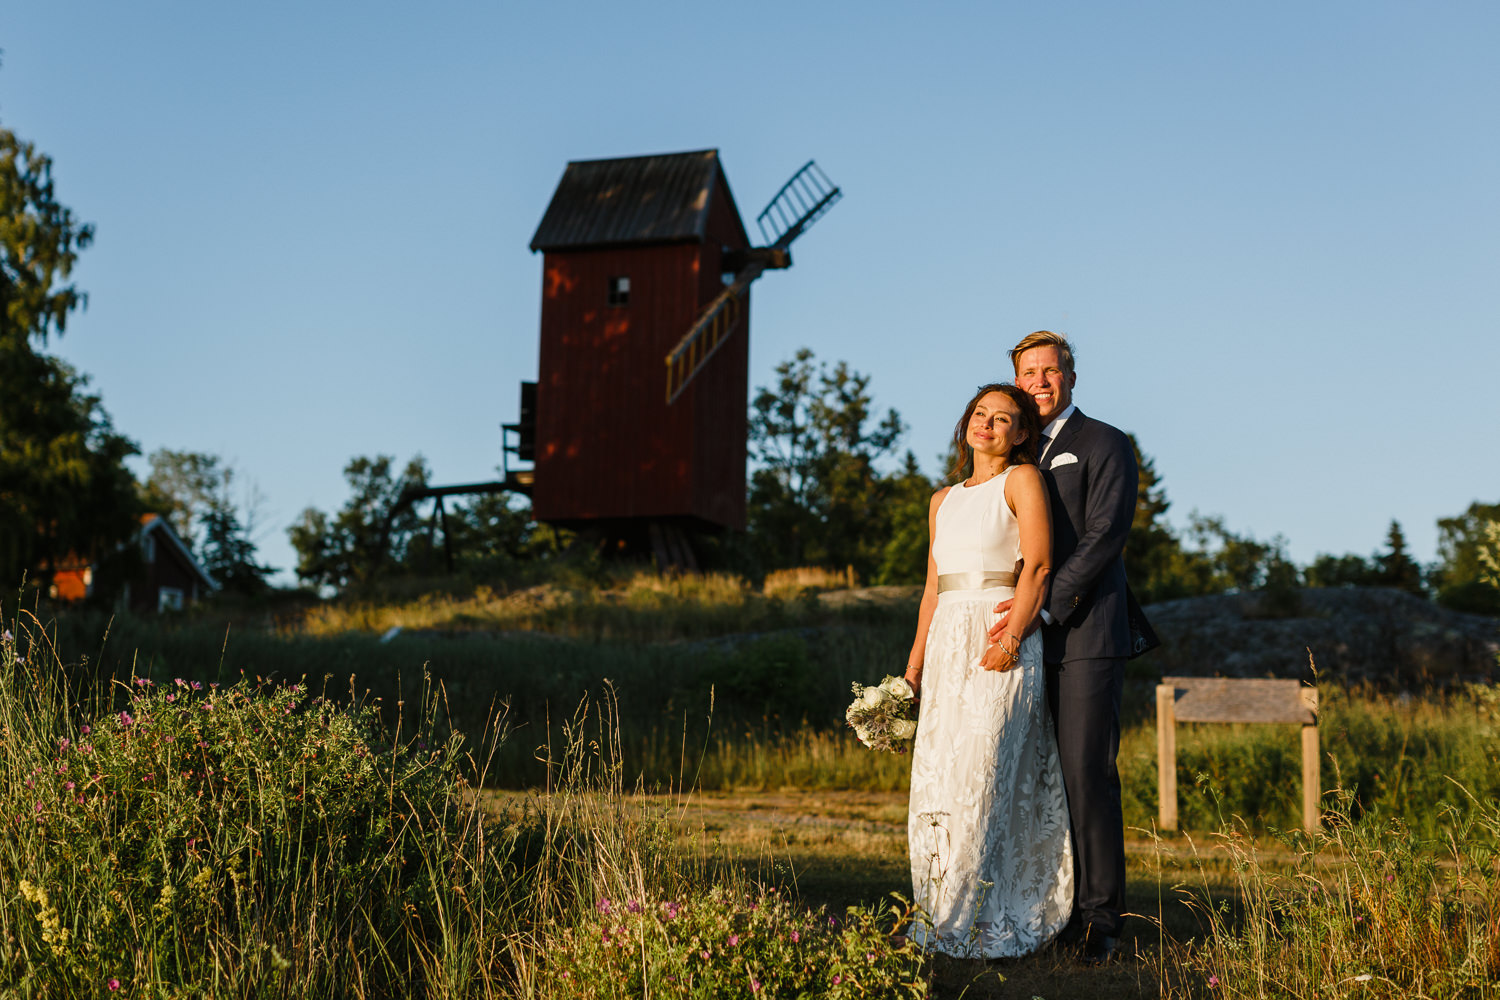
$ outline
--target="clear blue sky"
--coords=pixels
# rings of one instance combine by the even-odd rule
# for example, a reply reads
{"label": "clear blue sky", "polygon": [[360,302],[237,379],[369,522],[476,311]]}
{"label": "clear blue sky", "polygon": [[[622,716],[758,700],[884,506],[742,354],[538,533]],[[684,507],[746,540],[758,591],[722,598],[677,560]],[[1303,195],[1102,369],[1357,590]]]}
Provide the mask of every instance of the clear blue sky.
{"label": "clear blue sky", "polygon": [[243,4],[50,0],[0,11],[0,122],[54,157],[58,197],[99,232],[74,275],[91,300],[54,347],[89,375],[119,428],[148,452],[163,447],[223,454],[266,495],[262,556],[283,569],[294,564],[284,529],[306,505],[335,510],[347,497],[340,469],[355,454],[426,455],[437,483],[490,479],[501,454],[498,424],[517,418],[518,383],[535,377],[542,260],[526,247],[567,160],[717,147],[747,222],[793,170],[814,156],[846,196],[795,248],[796,266],[758,283],[751,346],[752,386],[801,346],[870,374],[878,406],[896,408],[911,427],[903,442],[933,473],[958,408],[977,382],[1008,374],[1004,349],[1036,327],[1069,332],[1080,351],[1076,399],[1085,411],[1135,432],[1163,478],[1179,526],[1194,508],[1260,538],[1284,534],[1293,557],[1377,550],[1392,517],[1402,521],[1419,559],[1433,558],[1437,519],[1500,496],[1495,457],[1500,401],[1500,6],[1488,2],[803,4],[266,2]]}

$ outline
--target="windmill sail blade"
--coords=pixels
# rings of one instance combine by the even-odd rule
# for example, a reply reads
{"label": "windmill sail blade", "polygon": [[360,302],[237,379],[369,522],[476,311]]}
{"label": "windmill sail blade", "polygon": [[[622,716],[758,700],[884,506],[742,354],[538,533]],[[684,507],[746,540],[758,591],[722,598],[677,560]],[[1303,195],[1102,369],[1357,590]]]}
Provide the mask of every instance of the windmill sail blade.
{"label": "windmill sail blade", "polygon": [[785,248],[841,198],[841,192],[811,159],[790,179],[757,217],[757,224],[768,245],[778,248]]}
{"label": "windmill sail blade", "polygon": [[704,310],[698,319],[667,357],[667,403],[674,402],[697,373],[740,324],[745,291],[767,268],[786,268],[791,264],[788,246],[842,197],[841,192],[811,159],[782,188],[756,219],[767,246],[741,251],[734,280]]}

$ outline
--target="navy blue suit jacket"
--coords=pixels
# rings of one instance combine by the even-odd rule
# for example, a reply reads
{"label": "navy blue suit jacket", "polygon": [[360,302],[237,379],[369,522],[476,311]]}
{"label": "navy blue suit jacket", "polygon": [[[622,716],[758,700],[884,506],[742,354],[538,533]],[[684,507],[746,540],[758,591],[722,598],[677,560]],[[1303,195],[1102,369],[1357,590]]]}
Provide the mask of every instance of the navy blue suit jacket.
{"label": "navy blue suit jacket", "polygon": [[1126,434],[1075,409],[1047,451],[1042,471],[1049,490],[1053,537],[1052,574],[1044,606],[1054,624],[1043,624],[1044,660],[1055,663],[1081,659],[1127,657],[1131,652],[1123,552],[1136,507],[1139,474],[1131,444]]}

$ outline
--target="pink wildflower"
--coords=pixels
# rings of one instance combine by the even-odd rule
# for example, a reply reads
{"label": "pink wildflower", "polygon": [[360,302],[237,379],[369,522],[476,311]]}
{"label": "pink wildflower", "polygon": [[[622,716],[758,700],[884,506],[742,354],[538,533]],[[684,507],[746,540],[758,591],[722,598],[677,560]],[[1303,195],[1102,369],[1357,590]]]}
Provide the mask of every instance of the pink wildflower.
{"label": "pink wildflower", "polygon": [[794,944],[800,942],[800,936],[799,931],[794,929],[791,933],[790,939]]}
{"label": "pink wildflower", "polygon": [[737,946],[740,940],[738,934],[732,934],[729,938],[727,943],[731,947]]}
{"label": "pink wildflower", "polygon": [[612,905],[610,900],[606,898],[605,899],[601,899],[597,905],[598,912],[608,915],[612,913]]}
{"label": "pink wildflower", "polygon": [[1220,982],[1219,978],[1215,975],[1210,974],[1206,984],[1211,987],[1217,987]]}
{"label": "pink wildflower", "polygon": [[639,902],[633,899],[628,901],[626,908],[629,913],[636,913],[640,912],[642,908]]}
{"label": "pink wildflower", "polygon": [[133,724],[135,720],[133,718],[127,711],[121,711],[119,714],[119,720],[121,725],[127,727]]}
{"label": "pink wildflower", "polygon": [[91,733],[91,727],[88,725],[83,725],[81,728],[81,734],[86,735]]}
{"label": "pink wildflower", "polygon": [[107,983],[108,990],[115,991],[120,990],[120,981],[116,978],[111,978]]}

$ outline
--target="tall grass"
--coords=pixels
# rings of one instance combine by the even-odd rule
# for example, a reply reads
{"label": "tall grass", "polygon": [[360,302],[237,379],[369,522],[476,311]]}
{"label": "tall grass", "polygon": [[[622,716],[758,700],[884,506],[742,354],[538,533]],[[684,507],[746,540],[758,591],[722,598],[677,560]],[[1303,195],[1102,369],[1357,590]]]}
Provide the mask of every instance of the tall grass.
{"label": "tall grass", "polygon": [[592,640],[663,641],[789,627],[822,617],[815,592],[845,586],[845,577],[824,571],[800,570],[774,574],[758,592],[742,578],[727,574],[673,575],[639,572],[606,586],[544,584],[511,593],[498,593],[487,586],[478,586],[469,597],[435,592],[405,602],[345,602],[324,604],[310,609],[296,629],[303,634],[326,637],[361,631],[381,634],[393,628],[458,632],[489,631],[532,631]]}
{"label": "tall grass", "polygon": [[0,884],[20,889],[0,902],[0,984],[22,997],[101,997],[122,989],[131,994],[269,996],[452,996],[485,992],[498,982],[504,938],[483,932],[485,917],[513,906],[513,887],[502,877],[507,845],[489,833],[483,810],[460,795],[465,773],[482,780],[482,761],[464,757],[461,737],[437,735],[431,698],[413,730],[385,737],[367,706],[339,706],[298,686],[138,681],[126,690],[73,687],[46,631],[34,620],[18,620],[0,638],[0,823]]}
{"label": "tall grass", "polygon": [[[1312,836],[1287,835],[1282,842],[1294,855],[1291,865],[1265,862],[1261,849],[1240,825],[1226,825],[1214,838],[1233,874],[1234,908],[1217,901],[1205,878],[1179,887],[1200,918],[1201,936],[1184,942],[1163,937],[1161,951],[1150,958],[1166,998],[1222,997],[1261,998],[1334,996],[1493,999],[1500,995],[1500,809],[1493,800],[1472,799],[1470,810],[1441,809],[1442,835],[1434,840],[1418,836],[1400,822],[1355,822],[1347,795],[1337,795],[1322,831]],[[1201,873],[1205,859],[1193,850]]]}

